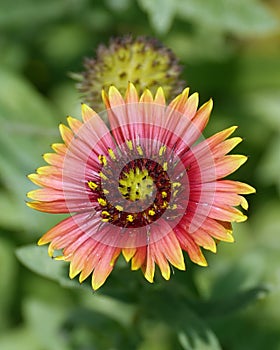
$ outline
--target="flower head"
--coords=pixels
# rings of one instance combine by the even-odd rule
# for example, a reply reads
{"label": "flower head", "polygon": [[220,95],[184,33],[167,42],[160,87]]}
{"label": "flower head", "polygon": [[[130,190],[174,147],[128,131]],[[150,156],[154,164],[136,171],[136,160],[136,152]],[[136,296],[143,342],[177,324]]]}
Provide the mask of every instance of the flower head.
{"label": "flower head", "polygon": [[94,108],[98,112],[103,110],[103,106],[100,93],[103,88],[107,93],[111,85],[116,86],[121,93],[125,93],[128,82],[132,82],[137,89],[138,93],[142,93],[145,88],[149,88],[154,94],[158,86],[163,86],[167,98],[171,98],[181,91],[183,86],[183,82],[179,80],[181,69],[173,52],[155,39],[140,37],[134,39],[130,36],[116,38],[111,40],[108,47],[100,45],[97,50],[97,54],[95,59],[89,58],[85,60],[84,65],[85,71],[80,74],[74,74],[73,77],[79,80],[77,87],[82,94],[85,102]]}
{"label": "flower head", "polygon": [[102,285],[112,270],[118,256],[122,253],[126,261],[131,261],[132,270],[142,269],[146,280],[153,282],[156,264],[164,277],[167,281],[170,277],[170,264],[181,270],[186,269],[182,251],[186,251],[193,262],[203,266],[207,264],[201,248],[216,252],[216,240],[233,242],[231,223],[245,221],[247,217],[236,207],[249,208],[243,194],[253,193],[254,189],[245,183],[221,179],[232,173],[246,161],[246,156],[227,154],[242,140],[238,137],[228,138],[237,127],[231,127],[197,143],[208,121],[212,107],[212,99],[198,109],[198,93],[190,95],[187,88],[167,106],[163,90],[159,88],[154,97],[148,89],[139,97],[135,86],[130,82],[124,99],[115,87],[110,87],[108,94],[103,90],[103,97],[110,129],[105,124],[98,114],[86,105],[82,105],[82,122],[69,116],[68,121],[69,126],[59,125],[63,143],[52,144],[54,152],[45,154],[44,159],[49,165],[40,168],[28,177],[41,188],[28,193],[30,207],[44,212],[72,214],[48,231],[39,241],[39,245],[49,243],[49,255],[55,257],[55,250],[62,250],[62,258],[70,263],[70,278],[80,274],[80,283],[92,273],[92,286],[95,290]]}

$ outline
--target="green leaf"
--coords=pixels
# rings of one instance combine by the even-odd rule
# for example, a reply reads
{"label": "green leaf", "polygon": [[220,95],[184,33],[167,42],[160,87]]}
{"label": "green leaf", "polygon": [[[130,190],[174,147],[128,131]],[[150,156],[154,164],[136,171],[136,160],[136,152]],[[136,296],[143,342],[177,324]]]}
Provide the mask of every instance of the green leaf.
{"label": "green leaf", "polygon": [[261,251],[264,255],[263,265],[267,276],[273,271],[279,279],[279,260],[280,242],[279,238],[280,226],[280,205],[279,200],[280,199],[276,198],[266,202],[266,204],[260,208],[254,217],[252,224],[252,230],[254,233],[254,239],[256,244],[259,248],[259,256]]}
{"label": "green leaf", "polygon": [[[244,100],[248,106],[250,112],[256,119],[269,128],[271,128],[273,131],[278,130],[280,131],[280,120],[279,116],[280,102],[280,90],[278,86],[278,89],[265,90],[261,90],[244,95]],[[274,71],[266,71],[266,73],[272,76]],[[276,70],[275,74],[280,80],[280,75]],[[280,85],[279,80],[278,81],[278,85]]]}
{"label": "green leaf", "polygon": [[179,340],[180,343],[184,350],[210,350],[221,349],[220,345],[219,345],[216,337],[213,332],[207,331],[207,342],[205,342],[205,340],[201,338],[196,336],[194,333],[193,338],[193,339],[184,332],[180,332],[178,336]]}
{"label": "green leaf", "polygon": [[33,299],[32,298],[24,300],[23,307],[24,316],[27,324],[32,330],[38,341],[41,345],[42,349],[51,350],[67,350],[69,349],[66,343],[66,339],[62,335],[62,326],[65,320],[67,313],[65,308],[60,305],[53,305],[49,303],[42,302],[41,300]]}
{"label": "green leaf", "polygon": [[180,344],[186,350],[221,350],[218,340],[215,335],[194,312],[188,305],[188,301],[173,295],[164,291],[157,291],[146,294],[143,303],[143,317],[149,320],[153,320],[164,323],[177,334]]}
{"label": "green leaf", "polygon": [[173,350],[178,348],[173,342],[177,340],[172,332],[169,327],[165,324],[161,322],[153,323],[147,322],[146,326],[142,326],[142,337],[144,338],[137,350]]}
{"label": "green leaf", "polygon": [[163,34],[167,32],[170,28],[176,11],[176,1],[172,0],[153,0],[155,1],[147,0],[138,0],[139,4],[148,14],[151,24],[154,28],[159,34]]}
{"label": "green leaf", "polygon": [[29,327],[23,326],[23,327],[12,329],[2,334],[0,334],[0,348],[4,350],[42,350],[44,349],[40,346],[40,342],[36,337],[33,332]]}
{"label": "green leaf", "polygon": [[[49,227],[55,224],[59,218],[51,214],[44,213],[35,211],[27,207],[24,201],[25,192],[23,193],[19,192],[17,197],[14,193],[11,193],[6,190],[0,190],[0,224],[3,228],[15,231],[16,232],[20,232],[21,239],[24,233],[28,236],[29,240],[31,235],[33,240],[37,240],[40,234],[44,233],[45,227]],[[22,182],[25,187],[32,186],[24,176]],[[22,194],[22,198],[18,198],[20,193]],[[6,170],[9,169],[9,165],[7,165]],[[10,177],[12,183],[13,176]],[[19,181],[16,177],[14,181]],[[14,175],[13,171],[10,173]]]}
{"label": "green leaf", "polygon": [[239,292],[234,295],[229,297],[217,298],[217,297],[205,302],[201,301],[194,306],[204,318],[208,319],[209,318],[229,316],[230,315],[237,312],[242,311],[248,306],[252,304],[258,300],[264,299],[270,291],[270,287],[263,285],[240,292]]}
{"label": "green leaf", "polygon": [[[135,349],[135,344],[137,340],[137,331],[134,326],[133,333],[130,328],[125,328],[110,318],[99,313],[82,307],[80,305],[72,310],[67,320],[67,327],[64,328],[64,337],[70,340],[71,349],[93,349],[104,350],[113,349],[128,350]],[[96,295],[94,296],[91,295],[91,299],[95,299]]]}
{"label": "green leaf", "polygon": [[16,261],[14,258],[14,248],[11,243],[4,238],[0,237],[0,274],[1,278],[0,283],[0,312],[1,316],[0,321],[0,332],[9,326],[11,321],[11,310],[13,299],[15,295],[16,290],[16,286],[14,282],[17,277],[17,266]]}
{"label": "green leaf", "polygon": [[93,298],[92,293],[84,292],[82,299],[82,303],[88,310],[92,310],[110,318],[111,319],[118,322],[121,325],[125,327],[129,327],[134,321],[135,316],[137,311],[135,305],[124,302],[108,296],[99,294],[99,292],[95,293]]}
{"label": "green leaf", "polygon": [[[1,125],[0,132],[0,180],[5,189],[1,194],[4,196],[3,203],[7,204],[7,215],[5,218],[5,211],[1,213],[0,218],[3,217],[4,225],[9,228],[18,228],[26,230],[32,230],[41,228],[49,219],[48,215],[41,215],[33,214],[31,210],[26,207],[24,200],[26,193],[34,187],[26,177],[28,173],[32,172],[43,163],[41,156],[42,153],[48,151],[50,143],[58,138],[57,123],[54,117],[56,115],[55,110],[27,81],[11,71],[0,68],[1,83],[0,88],[0,121]],[[15,214],[17,218],[15,221]]]}
{"label": "green leaf", "polygon": [[130,0],[120,0],[116,1],[112,0],[106,0],[106,5],[112,10],[116,12],[122,13],[123,12],[127,10],[131,4]]}
{"label": "green leaf", "polygon": [[[234,47],[231,43],[227,43],[224,35],[221,31],[211,27],[205,26],[202,23],[194,32],[190,33],[186,33],[184,32],[180,33],[176,32],[170,34],[166,40],[166,44],[171,47],[178,56],[186,62],[194,64],[198,64],[198,62],[213,61],[219,62],[224,61],[231,56],[233,51]],[[213,80],[211,83],[213,88]],[[188,72],[189,77],[190,72]],[[200,44],[203,42],[203,45]],[[195,75],[194,71],[193,73]]]}
{"label": "green leaf", "polygon": [[257,0],[214,0],[210,1],[198,0],[175,0],[177,13],[182,19],[186,19],[195,22],[199,27],[202,24],[207,27],[242,36],[255,36],[258,34],[266,34],[277,30],[279,26],[279,22],[266,5]]}
{"label": "green leaf", "polygon": [[9,0],[1,0],[0,27],[11,28],[18,28],[28,26],[30,29],[30,24],[33,26],[55,20],[69,13],[77,11],[85,4],[86,0],[81,0],[77,2],[74,2],[70,0],[50,0],[46,2],[44,1],[37,1],[34,7],[34,1],[30,0],[15,0],[12,7]]}
{"label": "green leaf", "polygon": [[81,286],[75,281],[69,279],[67,271],[68,263],[61,261],[57,261],[49,257],[47,251],[47,247],[41,247],[34,245],[28,245],[18,248],[16,251],[16,255],[20,262],[32,271],[44,277],[48,278],[57,282],[62,286],[72,288]]}
{"label": "green leaf", "polygon": [[279,177],[280,171],[280,132],[270,143],[267,148],[266,152],[263,158],[260,162],[258,166],[257,173],[258,177],[262,182],[264,184],[268,185],[277,184],[278,191],[280,196],[280,175]]}

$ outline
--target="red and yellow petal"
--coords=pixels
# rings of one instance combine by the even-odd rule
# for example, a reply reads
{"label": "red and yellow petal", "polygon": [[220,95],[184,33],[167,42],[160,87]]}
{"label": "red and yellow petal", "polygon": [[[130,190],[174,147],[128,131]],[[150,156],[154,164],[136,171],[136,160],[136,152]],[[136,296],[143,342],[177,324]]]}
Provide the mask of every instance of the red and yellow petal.
{"label": "red and yellow petal", "polygon": [[131,247],[133,248],[124,248],[122,249],[122,253],[126,261],[127,262],[128,262],[133,258],[136,253],[137,249],[136,247]]}
{"label": "red and yellow petal", "polygon": [[64,156],[59,155],[61,154],[49,153],[45,153],[43,156],[43,158],[46,162],[47,163],[51,165],[56,167],[61,168],[63,167]]}
{"label": "red and yellow petal", "polygon": [[70,116],[68,116],[67,119],[68,124],[71,129],[74,133],[75,134],[77,134],[83,125],[83,123],[79,120]]}
{"label": "red and yellow petal", "polygon": [[137,103],[139,102],[139,98],[138,93],[134,85],[135,84],[129,83],[128,86],[126,93],[125,100],[126,103],[129,104],[134,103],[132,104]]}
{"label": "red and yellow petal", "polygon": [[194,232],[191,236],[196,244],[199,246],[203,247],[205,249],[210,251],[214,253],[216,253],[217,249],[215,240],[211,236],[211,235],[201,228],[200,228]]}
{"label": "red and yellow petal", "polygon": [[150,244],[149,246],[148,244],[147,248],[146,263],[142,267],[143,272],[146,279],[151,283],[153,283],[154,279],[155,269],[155,262],[154,258],[153,249]]}
{"label": "red and yellow petal", "polygon": [[201,266],[206,266],[208,265],[206,260],[200,248],[194,241],[192,237],[186,232],[181,229],[183,228],[179,228],[176,230],[176,234],[182,248],[184,250],[187,252],[191,260],[195,263]]}
{"label": "red and yellow petal", "polygon": [[[243,222],[248,218],[237,207],[248,209],[248,203],[243,195],[256,192],[254,188],[244,183],[222,179],[236,170],[248,159],[242,155],[229,155],[227,154],[243,140],[239,137],[227,138],[236,130],[235,126],[222,131],[194,146],[192,145],[201,135],[208,122],[213,105],[212,99],[198,109],[198,93],[189,96],[189,88],[186,89],[167,106],[163,89],[159,87],[154,97],[148,88],[139,96],[136,87],[130,83],[124,98],[114,85],[109,88],[108,93],[102,92],[103,100],[108,114],[111,132],[97,113],[85,104],[81,105],[83,122],[69,116],[67,120],[69,127],[62,124],[59,127],[63,143],[55,143],[51,146],[54,153],[46,153],[43,158],[49,165],[39,168],[36,173],[28,176],[30,180],[41,188],[31,191],[26,195],[32,200],[26,204],[36,210],[52,213],[75,213],[73,217],[66,219],[51,229],[39,240],[38,245],[49,244],[48,252],[50,256],[70,262],[69,273],[70,279],[78,275],[80,283],[92,274],[92,288],[95,290],[101,287],[111,272],[121,252],[127,262],[131,261],[131,270],[142,269],[145,277],[149,282],[153,282],[157,265],[164,279],[169,280],[171,272],[171,265],[180,270],[185,270],[183,251],[186,251],[192,261],[202,266],[208,266],[201,248],[216,252],[216,241],[233,242],[231,222]],[[108,245],[96,240],[97,235],[93,235],[100,229],[100,217],[91,213],[97,197],[87,186],[88,178],[100,179],[100,155],[111,157],[109,150],[114,151],[118,144],[130,141],[133,148],[140,138],[155,140],[172,149],[181,159],[187,171],[189,188],[187,209],[181,221],[161,237],[161,224],[153,237],[160,237],[143,246],[120,247],[113,241]],[[70,162],[74,168],[65,172],[65,166]],[[62,256],[55,256],[56,250],[62,250]],[[109,232],[101,229],[99,237]],[[192,224],[195,219],[198,223],[197,227]]]}
{"label": "red and yellow petal", "polygon": [[145,263],[146,260],[147,250],[146,246],[141,246],[143,247],[137,247],[135,255],[132,257],[131,264],[131,269],[133,270],[137,270],[141,268]]}
{"label": "red and yellow petal", "polygon": [[41,187],[51,188],[56,189],[58,189],[62,190],[63,185],[62,180],[62,176],[61,172],[59,175],[54,174],[48,175],[42,175],[38,173],[36,174],[32,174],[28,175],[29,180],[30,180],[35,184]]}
{"label": "red and yellow petal", "polygon": [[202,132],[206,126],[209,120],[210,116],[213,106],[213,101],[211,98],[210,100],[202,105],[197,112],[192,121],[192,122],[199,131]]}
{"label": "red and yellow petal", "polygon": [[157,104],[164,106],[166,105],[165,95],[163,90],[160,86],[157,90],[156,94],[155,95],[154,103]]}
{"label": "red and yellow petal", "polygon": [[69,213],[69,208],[66,202],[61,200],[56,201],[47,202],[35,201],[25,203],[31,208],[42,212],[44,212],[56,214],[64,214]]}
{"label": "red and yellow petal", "polygon": [[179,109],[179,113],[180,112],[189,119],[192,120],[196,114],[198,107],[199,100],[199,96],[198,93],[193,93],[187,100],[185,104],[182,109]]}
{"label": "red and yellow petal", "polygon": [[92,287],[95,291],[96,290],[102,286],[113,269],[113,268],[118,257],[122,249],[118,248],[112,247],[107,246],[106,249],[105,254],[100,259],[94,268],[94,271],[92,275]]}
{"label": "red and yellow petal", "polygon": [[74,136],[74,135],[71,129],[64,125],[65,124],[60,124],[59,126],[59,130],[62,138],[66,146],[68,147],[71,143]]}
{"label": "red and yellow petal", "polygon": [[[168,107],[173,110],[177,111],[181,114],[184,114],[187,101],[189,101],[190,100],[189,95],[190,88],[185,88],[182,93],[173,99],[170,103]],[[196,103],[192,103],[193,109],[193,114],[196,112],[198,104],[198,99],[197,101],[197,105]],[[196,95],[191,95],[193,96],[191,100],[196,100],[197,96],[198,98],[198,94],[194,94]],[[189,115],[187,112],[186,114],[189,116]],[[195,106],[196,104],[196,108]]]}
{"label": "red and yellow petal", "polygon": [[82,104],[82,114],[83,122],[85,123],[89,122],[92,118],[97,117],[99,118],[98,114],[92,109],[87,105],[86,104]]}
{"label": "red and yellow petal", "polygon": [[140,103],[144,103],[150,105],[148,104],[152,104],[153,100],[153,96],[150,90],[149,89],[145,89],[143,93],[140,97]]}
{"label": "red and yellow petal", "polygon": [[181,270],[185,270],[185,264],[184,259],[180,245],[178,240],[174,232],[170,230],[170,232],[158,241],[152,243],[147,246],[147,252],[146,263],[143,269],[145,278],[150,282],[153,282],[155,270],[155,261],[159,265],[162,275],[165,279],[169,279],[170,275],[170,268],[168,262],[175,267]]}
{"label": "red and yellow petal", "polygon": [[51,145],[52,149],[58,154],[62,156],[65,156],[67,152],[68,149],[66,145],[62,143],[55,143]]}
{"label": "red and yellow petal", "polygon": [[247,161],[247,157],[243,155],[228,155],[223,157],[216,160],[215,161],[215,168],[216,178],[219,179],[227,176],[233,173],[234,172],[242,165]]}
{"label": "red and yellow petal", "polygon": [[216,187],[217,191],[236,193],[243,194],[251,194],[256,192],[256,190],[251,186],[245,183],[239,182],[240,181],[226,180],[220,180],[216,182]]}

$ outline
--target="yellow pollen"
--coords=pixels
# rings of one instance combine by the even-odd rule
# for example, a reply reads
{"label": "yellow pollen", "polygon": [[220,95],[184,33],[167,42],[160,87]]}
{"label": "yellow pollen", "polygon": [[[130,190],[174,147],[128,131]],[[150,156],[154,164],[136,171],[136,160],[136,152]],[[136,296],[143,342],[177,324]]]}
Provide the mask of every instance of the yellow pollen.
{"label": "yellow pollen", "polygon": [[101,221],[106,222],[107,222],[111,219],[109,218],[102,218]]}
{"label": "yellow pollen", "polygon": [[134,218],[133,215],[129,214],[126,219],[127,221],[132,222],[133,222]]}
{"label": "yellow pollen", "polygon": [[139,155],[143,155],[143,151],[140,145],[137,145],[136,148]]}
{"label": "yellow pollen", "polygon": [[123,207],[120,205],[116,205],[115,208],[119,211],[123,211]]}
{"label": "yellow pollen", "polygon": [[168,167],[167,162],[164,162],[163,165],[163,170],[166,171],[167,171]]}
{"label": "yellow pollen", "polygon": [[107,176],[102,172],[99,172],[100,177],[105,180],[108,180]]}
{"label": "yellow pollen", "polygon": [[166,148],[165,144],[164,146],[161,146],[159,150],[159,156],[161,156],[165,153],[166,149]]}
{"label": "yellow pollen", "polygon": [[112,158],[110,159],[116,160],[116,157],[112,149],[110,147],[108,150],[109,156]]}
{"label": "yellow pollen", "polygon": [[127,140],[126,142],[129,149],[129,150],[133,150],[133,145],[131,140]]}
{"label": "yellow pollen", "polygon": [[95,189],[99,186],[97,184],[91,181],[88,181],[88,186],[93,190],[97,190]]}
{"label": "yellow pollen", "polygon": [[173,188],[180,187],[181,185],[181,183],[179,182],[173,182],[172,185]]}
{"label": "yellow pollen", "polygon": [[148,197],[152,195],[154,188],[154,184],[153,180],[149,175],[149,173],[147,169],[140,170],[137,166],[135,169],[130,169],[129,173],[123,173],[124,177],[119,180],[119,190],[122,195],[127,199],[133,201],[140,200],[144,200]]}
{"label": "yellow pollen", "polygon": [[164,201],[161,207],[162,208],[167,208],[168,204],[168,202],[166,201]]}
{"label": "yellow pollen", "polygon": [[110,193],[109,192],[109,190],[105,189],[103,189],[103,193],[106,194]]}
{"label": "yellow pollen", "polygon": [[101,164],[103,164],[105,167],[107,164],[107,160],[106,156],[103,155],[99,155],[98,158]]}
{"label": "yellow pollen", "polygon": [[177,209],[177,205],[175,204],[172,205],[168,207],[173,210],[176,209]]}
{"label": "yellow pollen", "polygon": [[100,205],[102,206],[106,206],[107,203],[106,200],[105,200],[102,198],[98,198],[97,200]]}
{"label": "yellow pollen", "polygon": [[177,194],[178,194],[179,190],[175,190],[173,193],[174,198]]}
{"label": "yellow pollen", "polygon": [[107,211],[102,211],[102,215],[109,216],[110,216],[110,213]]}
{"label": "yellow pollen", "polygon": [[148,212],[150,216],[153,216],[157,213],[152,209],[150,209]]}
{"label": "yellow pollen", "polygon": [[162,194],[161,192],[162,198],[166,198],[167,196],[167,192],[163,191]]}

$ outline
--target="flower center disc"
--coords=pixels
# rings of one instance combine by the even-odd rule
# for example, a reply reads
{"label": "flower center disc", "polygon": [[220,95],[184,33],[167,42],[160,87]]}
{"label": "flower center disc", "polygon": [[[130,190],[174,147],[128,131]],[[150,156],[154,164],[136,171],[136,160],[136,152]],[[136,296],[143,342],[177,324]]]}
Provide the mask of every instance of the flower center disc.
{"label": "flower center disc", "polygon": [[152,197],[155,190],[155,187],[153,179],[149,174],[148,170],[146,169],[141,170],[138,166],[134,169],[130,169],[129,172],[123,172],[122,176],[119,180],[119,186],[118,188],[123,197],[128,200],[132,201],[145,200]]}
{"label": "flower center disc", "polygon": [[116,170],[112,164],[106,164],[102,170],[102,182],[94,188],[91,187],[98,196],[99,209],[96,210],[100,212],[102,222],[107,222],[119,227],[130,228],[144,227],[159,219],[168,207],[171,196],[171,183],[168,174],[160,164],[155,161],[145,158],[139,158],[130,161],[125,164],[121,170],[118,178],[116,175]]}

